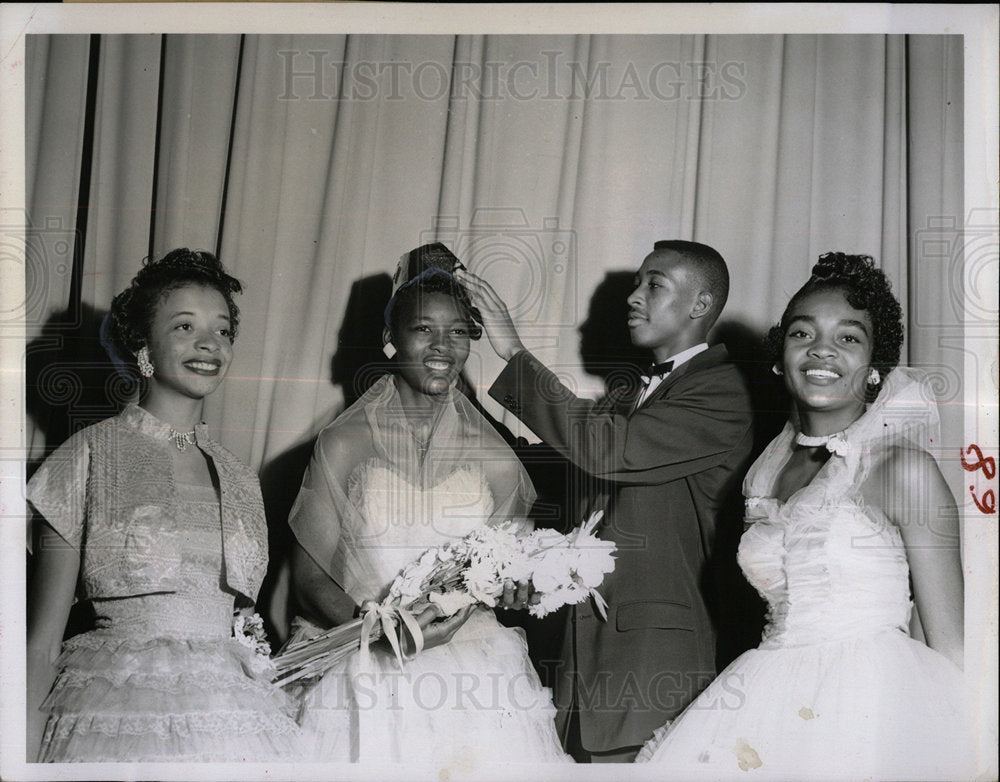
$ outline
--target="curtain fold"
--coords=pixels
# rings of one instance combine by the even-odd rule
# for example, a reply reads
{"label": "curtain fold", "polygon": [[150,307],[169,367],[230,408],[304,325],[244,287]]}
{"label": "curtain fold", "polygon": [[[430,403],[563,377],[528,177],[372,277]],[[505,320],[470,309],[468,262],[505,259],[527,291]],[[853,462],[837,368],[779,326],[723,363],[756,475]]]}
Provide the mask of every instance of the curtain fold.
{"label": "curtain fold", "polygon": [[26,235],[26,337],[30,340],[36,337],[47,318],[68,307],[73,258],[77,205],[82,157],[90,41],[88,35],[74,36],[28,36],[26,40],[26,88],[29,98],[25,104],[26,203],[29,229]]}
{"label": "curtain fold", "polygon": [[[284,524],[317,432],[381,372],[382,313],[399,256],[423,242],[442,241],[504,296],[527,344],[570,386],[588,397],[601,394],[609,367],[629,357],[623,303],[633,272],[658,239],[693,239],[716,247],[730,264],[731,296],[716,333],[763,386],[772,381],[761,366],[760,339],[823,251],[870,253],[887,272],[905,309],[906,362],[932,371],[941,404],[943,467],[961,506],[967,487],[955,458],[967,416],[962,382],[989,368],[966,368],[965,317],[996,321],[975,290],[963,291],[963,264],[995,259],[995,227],[967,231],[963,194],[963,45],[961,36],[789,35],[170,35],[28,35],[26,45],[26,306],[29,458],[34,462],[78,427],[109,414],[109,402],[136,391],[116,383],[95,336],[101,317],[147,256],[182,246],[215,250],[245,286],[239,337],[228,379],[206,403],[206,416],[225,446],[260,472],[272,529],[271,558],[279,567],[289,538]],[[473,348],[464,374],[483,407],[517,434],[533,435],[484,393],[502,366],[485,339]],[[285,585],[277,567],[264,587],[262,608],[281,637],[287,628]],[[763,408],[760,419],[783,420],[786,411]],[[88,107],[88,79],[97,88],[92,112]]]}
{"label": "curtain fold", "polygon": [[[376,350],[387,281],[401,253],[425,241],[441,240],[498,287],[531,346],[582,394],[598,394],[603,382],[581,366],[579,326],[601,285],[626,279],[658,238],[691,238],[716,246],[729,261],[734,290],[721,326],[757,335],[773,322],[820,252],[835,249],[873,254],[886,269],[907,308],[909,361],[941,367],[942,384],[962,375],[960,350],[947,339],[962,317],[942,290],[956,290],[955,262],[931,258],[921,238],[931,224],[962,228],[962,39],[937,36],[663,36],[293,35],[233,36],[101,36],[93,148],[81,150],[88,44],[85,36],[29,36],[27,111],[30,221],[73,226],[81,159],[93,159],[82,295],[84,303],[102,312],[146,257],[179,246],[220,247],[223,261],[245,284],[242,325],[230,378],[208,402],[207,413],[227,446],[258,469],[305,442],[350,400]],[[474,349],[466,375],[489,411],[519,432],[521,427],[483,394],[500,365],[485,341]],[[47,274],[43,295],[29,300],[41,319],[68,299],[64,267],[53,261],[28,274]],[[945,422],[960,425],[957,404]]]}
{"label": "curtain fold", "polygon": [[69,290],[73,259],[73,245],[83,148],[83,129],[86,109],[88,62],[90,54],[90,36],[29,36],[25,43],[26,81],[31,99],[25,102],[25,176],[29,230],[26,236],[26,303],[25,324],[29,340],[37,336],[46,318],[69,305]]}
{"label": "curtain fold", "polygon": [[217,245],[227,164],[240,39],[239,35],[168,35],[163,38],[163,67],[156,191],[153,196],[154,222],[151,253],[157,258],[178,246],[214,251]]}
{"label": "curtain fold", "polygon": [[[78,303],[71,300],[75,263],[82,263],[78,216],[81,174],[84,163],[84,135],[91,40],[88,35],[71,36],[27,36],[26,41],[25,161],[26,205],[24,246],[25,270],[24,336],[36,355],[57,355],[66,348],[66,339],[81,322]],[[66,399],[60,387],[53,391],[43,389],[31,354],[27,360],[29,371],[27,395],[31,412],[25,423],[25,441],[29,460],[36,461],[57,444],[49,441],[59,436],[51,427],[48,413],[49,401]],[[68,398],[79,398],[75,390]]]}
{"label": "curtain fold", "polygon": [[[963,281],[965,252],[977,250],[977,231],[965,234],[966,223],[962,174],[964,157],[963,132],[964,95],[963,91],[962,36],[909,36],[906,42],[907,56],[906,65],[908,130],[906,207],[909,285],[898,291],[907,308],[908,358],[911,364],[922,367],[935,377],[946,444],[960,443],[964,415],[963,388],[965,354],[964,305],[966,292]],[[966,481],[954,461],[950,464],[953,491],[959,499],[966,494]],[[972,317],[983,318],[982,311]]]}
{"label": "curtain fold", "polygon": [[102,36],[98,72],[98,86],[92,157],[92,173],[82,290],[83,302],[106,309],[114,295],[125,287],[149,251],[149,234],[153,204],[153,177],[156,160],[156,132],[162,35]]}

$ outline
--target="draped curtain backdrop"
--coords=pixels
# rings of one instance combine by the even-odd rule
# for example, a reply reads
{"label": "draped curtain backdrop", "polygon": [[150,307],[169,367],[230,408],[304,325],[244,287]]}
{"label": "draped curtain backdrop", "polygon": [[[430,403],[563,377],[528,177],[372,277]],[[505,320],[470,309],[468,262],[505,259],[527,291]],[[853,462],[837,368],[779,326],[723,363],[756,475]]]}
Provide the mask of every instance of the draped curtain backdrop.
{"label": "draped curtain backdrop", "polygon": [[[715,246],[729,262],[733,289],[718,332],[752,347],[802,283],[820,252],[838,250],[871,254],[888,273],[907,314],[905,360],[935,373],[947,443],[958,445],[962,432],[960,274],[942,243],[962,227],[962,40],[956,36],[424,36],[60,35],[27,38],[28,338],[33,350],[62,352],[63,367],[79,360],[115,293],[126,286],[144,257],[182,246],[213,250],[244,284],[241,330],[229,378],[207,402],[206,417],[225,445],[293,498],[311,438],[352,398],[351,377],[341,367],[375,347],[391,273],[403,251],[440,239],[493,284],[508,303],[528,346],[582,394],[594,396],[603,389],[599,374],[581,360],[581,326],[608,280],[623,284],[659,238],[688,238]],[[29,409],[29,441],[34,459],[56,444],[46,418],[60,403],[76,411],[97,382],[107,397],[131,392],[107,377],[91,382],[49,369],[28,378],[42,402]],[[472,352],[465,375],[487,409],[519,434],[519,425],[484,394],[501,365],[484,339]]]}

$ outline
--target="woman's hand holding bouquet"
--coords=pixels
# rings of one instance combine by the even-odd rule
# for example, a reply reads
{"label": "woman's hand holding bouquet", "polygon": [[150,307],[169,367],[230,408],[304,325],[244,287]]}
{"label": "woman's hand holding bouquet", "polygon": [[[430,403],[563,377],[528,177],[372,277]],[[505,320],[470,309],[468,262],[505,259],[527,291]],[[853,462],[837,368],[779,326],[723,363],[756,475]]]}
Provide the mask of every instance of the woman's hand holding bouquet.
{"label": "woman's hand holding bouquet", "polygon": [[345,654],[360,649],[363,670],[366,666],[370,644],[384,635],[402,667],[404,657],[447,642],[464,623],[476,605],[514,607],[527,605],[530,615],[541,618],[565,605],[579,604],[593,597],[598,613],[606,619],[606,603],[597,590],[606,574],[614,570],[615,543],[599,539],[594,533],[603,514],[599,512],[568,534],[542,528],[527,534],[518,534],[519,527],[511,522],[479,528],[462,539],[429,549],[400,573],[381,602],[365,601],[362,618],[332,629],[313,638],[288,645],[275,659],[276,681],[281,684],[320,675]]}

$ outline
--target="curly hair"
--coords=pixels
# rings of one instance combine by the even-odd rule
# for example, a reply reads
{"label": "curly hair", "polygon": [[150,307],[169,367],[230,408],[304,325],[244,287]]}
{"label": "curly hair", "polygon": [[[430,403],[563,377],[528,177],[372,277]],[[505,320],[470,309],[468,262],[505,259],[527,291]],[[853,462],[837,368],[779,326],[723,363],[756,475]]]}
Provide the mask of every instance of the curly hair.
{"label": "curly hair", "polygon": [[461,313],[466,317],[470,324],[469,335],[471,340],[479,340],[482,334],[481,315],[478,310],[472,303],[467,291],[454,277],[446,272],[432,269],[400,289],[387,306],[386,319],[391,334],[397,334],[404,318],[417,309],[423,297],[432,294],[441,294],[451,297],[456,303]]}
{"label": "curly hair", "polygon": [[209,252],[180,248],[170,252],[158,260],[147,259],[128,287],[113,299],[109,314],[108,335],[116,351],[122,356],[134,356],[149,339],[157,307],[169,293],[187,285],[204,286],[218,291],[226,301],[230,320],[230,342],[235,339],[238,323],[239,309],[232,296],[242,292],[241,282],[227,273],[219,260]]}
{"label": "curly hair", "polygon": [[890,282],[884,272],[876,267],[872,256],[847,254],[840,252],[829,252],[820,256],[812,270],[811,277],[791,298],[779,323],[770,329],[766,338],[766,349],[771,361],[781,363],[785,336],[794,307],[805,297],[820,290],[842,290],[850,307],[868,312],[873,328],[871,366],[877,369],[883,378],[898,364],[903,340],[902,313],[901,306],[892,291]]}

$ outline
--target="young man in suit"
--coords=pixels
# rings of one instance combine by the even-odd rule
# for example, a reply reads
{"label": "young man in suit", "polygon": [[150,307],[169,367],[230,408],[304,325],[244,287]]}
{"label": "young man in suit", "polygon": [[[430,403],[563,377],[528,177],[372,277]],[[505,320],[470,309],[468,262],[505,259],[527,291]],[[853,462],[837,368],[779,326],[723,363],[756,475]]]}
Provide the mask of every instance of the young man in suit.
{"label": "young man in suit", "polygon": [[727,265],[716,250],[698,243],[676,240],[657,242],[638,270],[629,303],[628,324],[633,344],[650,349],[656,363],[642,383],[602,404],[578,398],[523,347],[505,305],[488,283],[466,271],[456,273],[479,309],[492,347],[508,362],[489,392],[542,439],[586,471],[605,491],[591,505],[605,509],[600,535],[618,545],[616,567],[599,589],[609,604],[607,620],[603,622],[588,602],[572,609],[555,689],[560,725],[568,750],[583,762],[630,762],[655,729],[674,718],[716,675],[712,547],[720,524],[740,524],[740,516],[724,513],[743,478],[753,442],[751,402],[745,382],[722,345],[708,347],[707,335],[727,300],[729,283]]}

